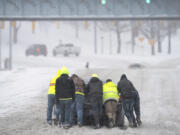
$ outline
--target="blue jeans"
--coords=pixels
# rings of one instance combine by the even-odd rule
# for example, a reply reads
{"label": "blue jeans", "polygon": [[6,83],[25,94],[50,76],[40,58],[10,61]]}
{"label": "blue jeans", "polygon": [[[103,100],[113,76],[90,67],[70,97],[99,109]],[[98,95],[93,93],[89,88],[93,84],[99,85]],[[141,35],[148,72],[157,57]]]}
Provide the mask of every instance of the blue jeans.
{"label": "blue jeans", "polygon": [[[69,119],[70,115],[71,107],[72,103],[72,99],[68,100],[61,100],[59,101],[60,103],[61,112],[60,110],[61,114],[61,118],[62,124],[70,124],[70,117]],[[65,120],[62,120],[63,119]]]}
{"label": "blue jeans", "polygon": [[126,116],[129,122],[134,122],[135,120],[135,118],[133,112],[134,103],[135,103],[134,99],[123,99],[123,106],[125,113]]}
{"label": "blue jeans", "polygon": [[136,118],[140,118],[140,100],[139,93],[136,91],[135,101],[134,105],[135,115],[136,113]]}
{"label": "blue jeans", "polygon": [[70,121],[71,124],[74,124],[74,110],[76,110],[77,114],[77,120],[78,124],[83,124],[83,108],[84,100],[84,96],[79,94],[75,94],[75,101],[71,106]]}
{"label": "blue jeans", "polygon": [[47,114],[47,121],[52,120],[52,115],[53,107],[55,104],[55,95],[51,94],[49,94],[48,97],[48,101]]}
{"label": "blue jeans", "polygon": [[102,116],[102,104],[103,106],[102,101],[102,97],[91,97],[90,102],[92,107],[91,110],[92,108],[92,113],[94,120],[94,124],[97,125],[95,124],[100,124],[100,120]]}
{"label": "blue jeans", "polygon": [[62,120],[60,113],[61,113],[60,110],[61,112],[60,107],[60,103],[58,103],[60,102],[56,103],[56,118],[57,120],[61,120],[62,123],[63,118]]}

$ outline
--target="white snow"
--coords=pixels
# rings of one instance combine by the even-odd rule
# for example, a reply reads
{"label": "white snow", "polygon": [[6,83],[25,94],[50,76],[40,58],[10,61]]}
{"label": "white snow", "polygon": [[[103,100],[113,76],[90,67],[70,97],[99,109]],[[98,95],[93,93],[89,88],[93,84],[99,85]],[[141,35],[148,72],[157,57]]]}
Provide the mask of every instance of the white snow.
{"label": "white snow", "polygon": [[[79,43],[82,48],[83,52],[80,57],[73,57],[75,56],[65,57],[61,56],[53,57],[51,53],[52,48],[59,42],[57,36],[53,36],[58,33],[53,33],[55,29],[50,29],[43,34],[38,31],[36,35],[26,36],[22,35],[29,32],[30,28],[26,26],[23,26],[25,30],[21,33],[20,37],[24,37],[26,39],[20,38],[20,44],[13,46],[13,71],[0,71],[0,134],[5,135],[9,134],[10,135],[47,135],[51,134],[55,135],[62,134],[69,134],[73,135],[80,134],[90,135],[94,134],[99,135],[108,135],[110,134],[115,135],[120,134],[137,135],[178,135],[180,132],[180,108],[180,101],[179,97],[180,93],[179,87],[180,81],[180,58],[177,52],[170,56],[165,55],[151,56],[147,55],[142,57],[141,55],[116,55],[114,50],[113,55],[108,55],[108,51],[103,55],[92,55],[93,47],[93,40],[89,39],[91,36],[83,36],[87,33],[80,29],[79,38],[81,39],[74,39],[74,35],[72,33],[72,28],[67,24],[61,24],[67,27],[63,30],[61,30],[60,36],[70,42]],[[90,78],[92,73],[97,73],[102,80],[106,80],[108,78],[112,78],[113,81],[117,83],[120,77],[124,73],[126,73],[128,77],[134,84],[138,90],[141,98],[141,106],[142,120],[143,124],[140,128],[134,129],[129,128],[124,131],[117,128],[109,129],[105,127],[96,131],[90,127],[81,127],[83,128],[74,127],[68,130],[53,126],[54,127],[49,127],[46,123],[47,94],[50,80],[63,65],[67,66],[71,73],[77,73],[83,78],[87,80]],[[40,56],[36,57],[35,56],[25,57],[24,52],[27,45],[38,41],[42,41],[48,44],[49,54],[47,57]],[[128,66],[132,63],[141,63],[146,68],[138,69],[129,69]],[[85,69],[85,65],[88,60],[90,64],[90,69]],[[6,46],[2,46],[5,48],[3,58],[7,56]],[[4,43],[6,43],[8,39],[4,38]],[[7,36],[4,32],[3,36]],[[87,35],[93,34],[91,32]],[[30,24],[28,21],[26,24]],[[126,125],[128,124],[126,119]]]}

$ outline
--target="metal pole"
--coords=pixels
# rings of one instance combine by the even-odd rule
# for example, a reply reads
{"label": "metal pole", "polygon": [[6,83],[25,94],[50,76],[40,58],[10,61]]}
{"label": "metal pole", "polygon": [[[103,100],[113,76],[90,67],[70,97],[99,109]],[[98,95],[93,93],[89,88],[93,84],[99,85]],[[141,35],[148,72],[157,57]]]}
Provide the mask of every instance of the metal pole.
{"label": "metal pole", "polygon": [[111,30],[109,33],[109,54],[112,54],[112,41],[111,34]]}
{"label": "metal pole", "polygon": [[104,52],[103,39],[104,37],[102,35],[101,40],[101,54],[105,53]]}
{"label": "metal pole", "polygon": [[97,53],[97,31],[96,26],[96,24],[97,26],[96,21],[94,21],[94,51],[96,55]]}
{"label": "metal pole", "polygon": [[2,39],[1,35],[2,37],[1,32],[1,27],[0,30],[0,70],[1,68],[1,64],[2,60],[1,55],[1,50],[2,44],[1,46],[2,42]]}
{"label": "metal pole", "polygon": [[11,71],[12,67],[12,29],[11,22],[9,22],[9,68]]}
{"label": "metal pole", "polygon": [[75,22],[75,28],[76,34],[76,38],[79,38],[79,26],[78,22]]}

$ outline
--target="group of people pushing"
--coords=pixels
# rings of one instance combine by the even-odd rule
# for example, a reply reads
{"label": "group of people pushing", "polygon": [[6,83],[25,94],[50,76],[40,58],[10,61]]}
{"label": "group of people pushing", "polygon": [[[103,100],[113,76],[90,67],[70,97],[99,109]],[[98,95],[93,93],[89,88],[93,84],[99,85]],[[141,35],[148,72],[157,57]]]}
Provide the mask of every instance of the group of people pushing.
{"label": "group of people pushing", "polygon": [[[110,128],[116,126],[116,117],[117,105],[120,100],[122,102],[124,111],[129,123],[129,127],[136,127],[142,124],[140,117],[140,98],[138,92],[133,85],[127,78],[125,74],[122,75],[117,85],[110,79],[107,79],[104,84],[99,78],[97,74],[92,74],[91,78],[87,84],[85,84],[84,80],[74,73],[70,78],[68,69],[64,65],[61,70],[58,70],[57,75],[51,80],[48,93],[48,98],[47,119],[47,123],[52,126],[52,116],[53,106],[56,105],[56,115],[55,124],[67,129],[71,127],[75,124],[74,117],[74,109],[76,110],[77,116],[77,123],[79,127],[83,127],[83,106],[86,97],[91,105],[91,106],[94,123],[94,128],[97,129],[101,128],[100,120],[102,115],[102,107],[105,106],[105,113],[108,118],[108,124]],[[133,110],[135,111],[136,119],[134,115]]]}

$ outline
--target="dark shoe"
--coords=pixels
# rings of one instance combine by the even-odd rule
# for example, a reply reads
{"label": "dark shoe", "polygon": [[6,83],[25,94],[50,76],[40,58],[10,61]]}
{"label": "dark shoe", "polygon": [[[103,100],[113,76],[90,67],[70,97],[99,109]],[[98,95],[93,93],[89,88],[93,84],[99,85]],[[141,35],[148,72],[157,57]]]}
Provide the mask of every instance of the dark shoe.
{"label": "dark shoe", "polygon": [[72,126],[68,124],[63,126],[64,129],[68,129],[72,127]]}
{"label": "dark shoe", "polygon": [[78,123],[78,126],[80,127],[84,126],[80,123]]}
{"label": "dark shoe", "polygon": [[50,125],[52,125],[52,121],[50,120],[49,120],[46,122]]}
{"label": "dark shoe", "polygon": [[133,122],[129,122],[129,127],[133,128]]}
{"label": "dark shoe", "polygon": [[128,127],[124,125],[119,127],[119,128],[123,130],[126,130]]}
{"label": "dark shoe", "polygon": [[54,125],[57,126],[58,124],[58,120],[56,118],[54,121]]}
{"label": "dark shoe", "polygon": [[100,124],[96,124],[94,129],[100,129]]}
{"label": "dark shoe", "polygon": [[110,121],[109,124],[109,128],[113,128],[113,126],[114,126],[112,121]]}
{"label": "dark shoe", "polygon": [[136,128],[137,127],[137,123],[135,122],[133,122],[133,127]]}
{"label": "dark shoe", "polygon": [[136,119],[138,125],[139,127],[142,123],[140,119]]}

